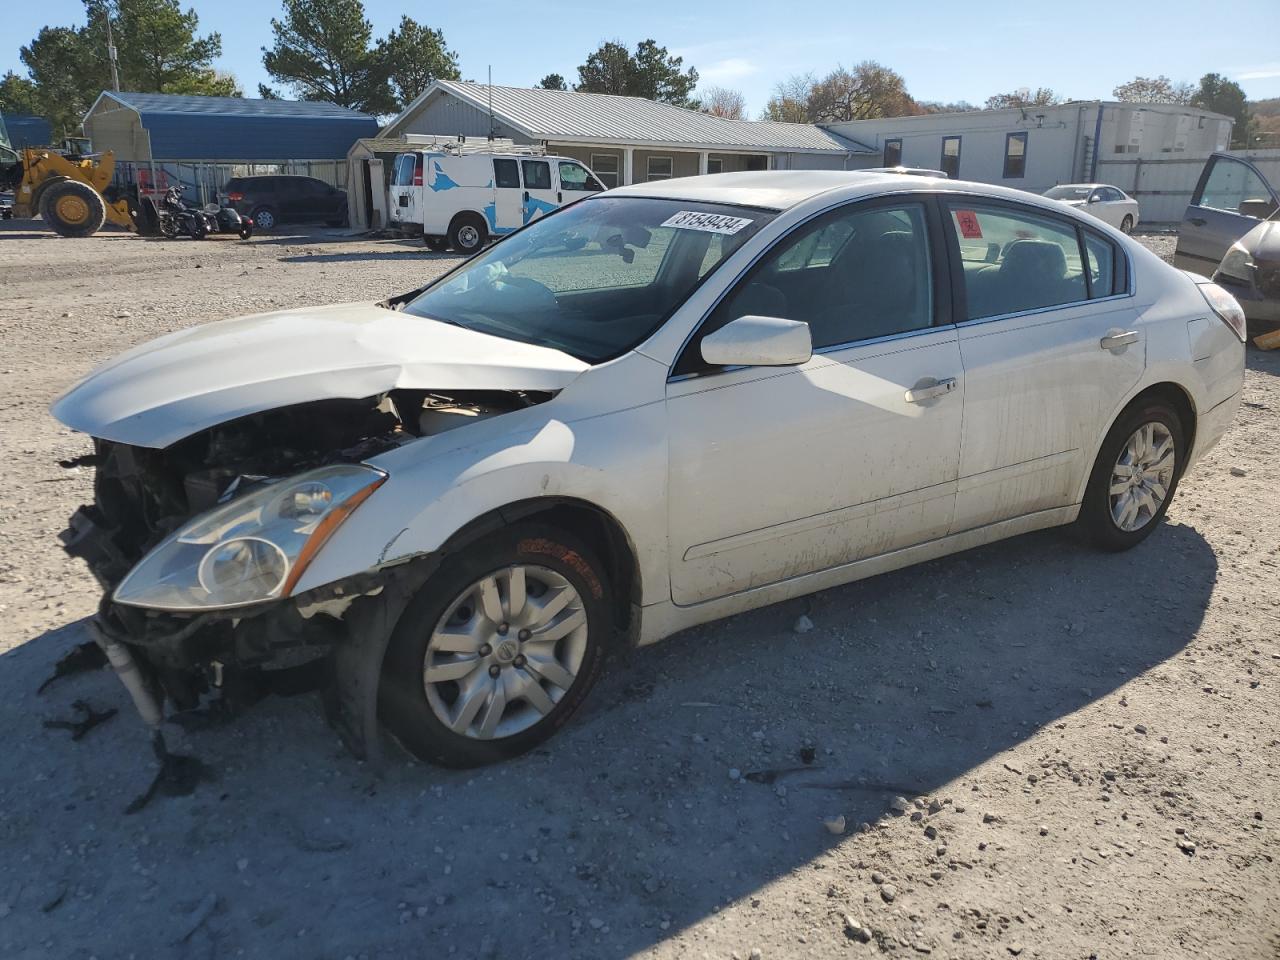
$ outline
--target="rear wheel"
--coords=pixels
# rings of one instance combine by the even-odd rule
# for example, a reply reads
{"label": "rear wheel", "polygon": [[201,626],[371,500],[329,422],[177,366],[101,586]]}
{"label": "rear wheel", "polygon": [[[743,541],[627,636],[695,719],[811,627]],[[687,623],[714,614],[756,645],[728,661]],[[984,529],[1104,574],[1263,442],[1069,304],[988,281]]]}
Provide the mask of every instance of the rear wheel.
{"label": "rear wheel", "polygon": [[484,244],[487,238],[487,229],[483,220],[475,214],[461,214],[455,218],[450,227],[448,236],[450,248],[463,255],[470,255],[476,253]]}
{"label": "rear wheel", "polygon": [[475,766],[515,756],[534,747],[563,726],[582,703],[602,671],[606,642],[612,628],[609,590],[599,560],[577,538],[553,528],[518,524],[453,555],[416,595],[395,627],[383,667],[379,698],[379,715],[406,748],[423,760],[453,767]]}
{"label": "rear wheel", "polygon": [[104,198],[89,185],[73,180],[65,180],[51,186],[45,190],[40,202],[40,211],[43,218],[55,232],[64,237],[86,237],[92,235],[103,226],[106,216],[106,206]]}
{"label": "rear wheel", "polygon": [[1120,225],[1120,229],[1123,233],[1128,234],[1132,232],[1134,225],[1133,217],[1130,215],[1125,215]]}
{"label": "rear wheel", "polygon": [[1104,441],[1093,469],[1077,523],[1078,527],[1092,543],[1105,550],[1120,551],[1135,546],[1148,536],[1164,516],[1173,497],[1186,456],[1184,428],[1176,411],[1164,401],[1153,399],[1133,405],[1119,417]]}
{"label": "rear wheel", "polygon": [[276,213],[272,207],[263,206],[254,210],[251,216],[254,226],[264,231],[270,232],[277,226],[278,220]]}

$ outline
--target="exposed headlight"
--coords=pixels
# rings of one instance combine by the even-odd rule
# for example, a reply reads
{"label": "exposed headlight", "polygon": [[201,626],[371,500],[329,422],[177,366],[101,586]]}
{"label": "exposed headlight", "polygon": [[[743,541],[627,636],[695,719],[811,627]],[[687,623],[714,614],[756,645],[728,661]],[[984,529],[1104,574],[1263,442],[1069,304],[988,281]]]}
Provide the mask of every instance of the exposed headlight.
{"label": "exposed headlight", "polygon": [[1222,321],[1232,329],[1241,342],[1245,342],[1247,338],[1247,321],[1242,308],[1233,296],[1220,286],[1211,282],[1197,284],[1197,287],[1212,310]]}
{"label": "exposed headlight", "polygon": [[384,472],[359,464],[324,467],[249,493],[199,516],[161,542],[137,564],[115,591],[114,600],[120,604],[178,612],[232,608],[288,596],[315,555],[342,522],[387,479]]}
{"label": "exposed headlight", "polygon": [[1254,283],[1255,264],[1252,255],[1244,246],[1237,241],[1229,249],[1218,268],[1218,272],[1224,276],[1250,286]]}

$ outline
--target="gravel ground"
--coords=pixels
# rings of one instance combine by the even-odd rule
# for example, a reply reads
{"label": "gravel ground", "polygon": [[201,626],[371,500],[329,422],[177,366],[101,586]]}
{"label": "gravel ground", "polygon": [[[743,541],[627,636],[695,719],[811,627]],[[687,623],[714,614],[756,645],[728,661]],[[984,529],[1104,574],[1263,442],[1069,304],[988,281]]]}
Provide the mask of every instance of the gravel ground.
{"label": "gravel ground", "polygon": [[[1131,554],[1097,555],[1057,532],[1036,534],[710,625],[618,659],[583,713],[542,751],[485,771],[457,774],[399,759],[377,779],[342,750],[311,696],[266,701],[232,725],[188,734],[185,746],[217,774],[188,798],[162,798],[132,817],[122,812],[153,774],[144,731],[116,680],[104,672],[69,677],[36,694],[56,659],[80,640],[98,593],[85,568],[61,555],[54,536],[90,491],[90,475],[56,465],[89,447],[46,415],[47,403],[94,364],[133,344],[193,323],[259,310],[382,296],[409,288],[456,262],[414,247],[323,233],[240,242],[148,241],[117,233],[71,242],[11,221],[0,230],[0,723],[9,733],[0,783],[0,951],[4,958],[246,957],[733,958],[931,954],[935,957],[1185,957],[1245,960],[1280,957],[1280,766],[1280,673],[1276,430],[1280,359],[1250,349],[1244,408],[1230,435],[1184,481],[1164,527]],[[68,717],[77,698],[121,713],[79,742],[40,721]],[[1170,238],[1148,241],[1167,256]]]}

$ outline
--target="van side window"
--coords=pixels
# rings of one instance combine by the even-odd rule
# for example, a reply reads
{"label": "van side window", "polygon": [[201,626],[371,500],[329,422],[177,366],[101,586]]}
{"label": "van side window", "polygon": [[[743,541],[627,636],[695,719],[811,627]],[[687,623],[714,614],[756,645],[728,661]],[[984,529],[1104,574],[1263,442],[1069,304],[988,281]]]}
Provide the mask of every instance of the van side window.
{"label": "van side window", "polygon": [[501,159],[495,158],[493,162],[494,168],[494,185],[499,188],[519,188],[520,184],[518,164],[515,159]]}
{"label": "van side window", "polygon": [[551,189],[551,180],[550,165],[548,161],[524,160],[522,162],[525,185],[525,189]]}
{"label": "van side window", "polygon": [[588,192],[599,192],[600,186],[583,166],[574,162],[560,161],[558,165],[561,189],[565,191]]}

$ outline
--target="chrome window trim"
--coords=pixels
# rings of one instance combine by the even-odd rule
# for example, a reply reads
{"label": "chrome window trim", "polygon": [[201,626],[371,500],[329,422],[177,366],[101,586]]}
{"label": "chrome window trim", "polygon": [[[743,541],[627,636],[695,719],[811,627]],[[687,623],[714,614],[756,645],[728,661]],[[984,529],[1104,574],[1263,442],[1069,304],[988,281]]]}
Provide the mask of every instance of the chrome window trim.
{"label": "chrome window trim", "polygon": [[956,322],[956,329],[965,329],[975,326],[1011,319],[1023,318],[1072,307],[1078,307],[1120,300],[1134,296],[1132,289],[1130,291],[1105,297],[1073,301],[1026,310]]}

